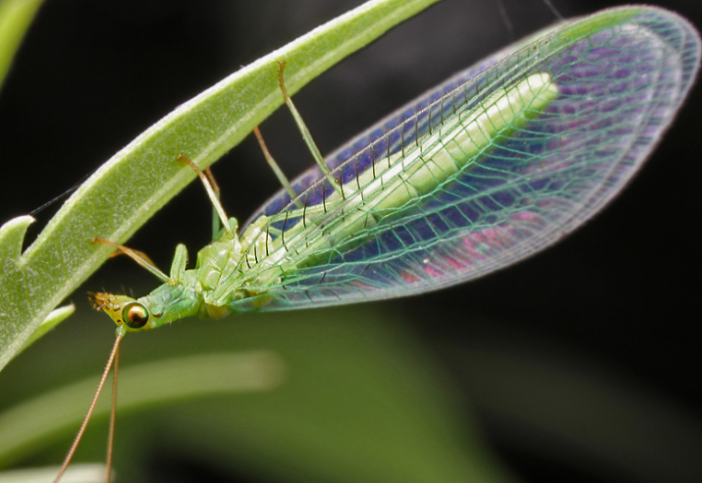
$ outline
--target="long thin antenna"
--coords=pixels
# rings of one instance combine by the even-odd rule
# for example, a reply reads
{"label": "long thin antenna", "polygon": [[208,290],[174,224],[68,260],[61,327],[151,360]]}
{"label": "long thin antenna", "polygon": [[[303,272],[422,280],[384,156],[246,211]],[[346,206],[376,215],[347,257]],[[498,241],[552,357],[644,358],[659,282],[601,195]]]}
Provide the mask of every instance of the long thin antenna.
{"label": "long thin antenna", "polygon": [[114,359],[112,397],[108,442],[106,464],[106,483],[110,483],[113,452],[114,439],[116,423],[116,411],[117,401],[118,381],[119,359],[119,348],[117,348]]}
{"label": "long thin antenna", "polygon": [[51,199],[29,213],[30,215],[35,216],[42,211],[55,203],[78,189],[81,185],[91,174],[87,174],[71,187],[60,194]]}
{"label": "long thin antenna", "polygon": [[104,371],[86,415],[69,451],[65,457],[54,483],[59,483],[71,460],[86,429],[91,416],[105,383],[110,370],[117,354],[123,334],[118,334],[109,357]]}
{"label": "long thin antenna", "polygon": [[564,21],[565,20],[563,16],[560,13],[554,6],[551,1],[552,0],[543,0],[543,1],[551,11],[556,18],[560,21]]}
{"label": "long thin antenna", "polygon": [[504,0],[498,0],[498,9],[503,21],[511,39],[513,40],[514,36],[514,30],[513,25],[509,17],[504,4]]}

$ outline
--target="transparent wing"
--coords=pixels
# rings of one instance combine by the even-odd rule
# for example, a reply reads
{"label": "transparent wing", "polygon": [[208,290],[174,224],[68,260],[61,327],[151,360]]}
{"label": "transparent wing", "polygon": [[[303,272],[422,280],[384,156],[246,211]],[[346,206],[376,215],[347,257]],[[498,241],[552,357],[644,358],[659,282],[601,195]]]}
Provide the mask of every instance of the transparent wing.
{"label": "transparent wing", "polygon": [[[457,117],[476,109],[495,92],[532,74],[548,73],[558,88],[558,97],[527,124],[505,130],[471,162],[432,189],[377,217],[378,223],[357,227],[343,239],[325,244],[316,243],[364,208],[364,203],[350,203],[351,194],[345,193],[345,200],[332,203],[334,188],[315,167],[295,180],[296,201],[282,191],[269,200],[249,223],[262,215],[273,216],[267,230],[287,257],[264,269],[273,276],[247,279],[253,296],[230,304],[236,310],[271,310],[320,306],[411,295],[466,281],[507,266],[556,243],[603,208],[630,180],[669,126],[694,80],[700,61],[700,39],[692,26],[677,14],[653,7],[626,7],[606,11],[568,23],[501,52],[453,78],[342,147],[327,160],[335,178],[349,190],[359,177],[393,155],[411,158],[412,151],[429,152],[441,129]],[[300,206],[316,216],[305,237],[290,238],[291,228],[301,223]],[[274,254],[257,252],[258,261]],[[257,288],[256,280],[267,280]]]}

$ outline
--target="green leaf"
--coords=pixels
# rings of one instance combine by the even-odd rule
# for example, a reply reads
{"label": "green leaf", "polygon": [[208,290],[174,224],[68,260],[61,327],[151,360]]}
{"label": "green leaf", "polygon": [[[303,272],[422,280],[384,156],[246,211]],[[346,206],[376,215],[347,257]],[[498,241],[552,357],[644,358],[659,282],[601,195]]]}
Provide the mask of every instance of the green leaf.
{"label": "green leaf", "polygon": [[369,2],[330,22],[233,74],[178,108],[148,129],[101,167],[65,204],[34,243],[19,257],[21,242],[30,219],[23,217],[10,221],[0,236],[0,252],[4,257],[0,282],[0,369],[4,367],[50,312],[100,265],[113,249],[91,243],[92,238],[97,236],[123,243],[160,208],[196,177],[193,171],[176,160],[179,153],[185,155],[202,167],[208,166],[237,144],[283,103],[277,82],[277,61],[285,61],[286,86],[291,94],[346,56],[366,45],[394,26],[438,0],[378,0]]}
{"label": "green leaf", "polygon": [[43,0],[0,0],[0,88],[2,86],[13,59],[17,51],[26,32]]}

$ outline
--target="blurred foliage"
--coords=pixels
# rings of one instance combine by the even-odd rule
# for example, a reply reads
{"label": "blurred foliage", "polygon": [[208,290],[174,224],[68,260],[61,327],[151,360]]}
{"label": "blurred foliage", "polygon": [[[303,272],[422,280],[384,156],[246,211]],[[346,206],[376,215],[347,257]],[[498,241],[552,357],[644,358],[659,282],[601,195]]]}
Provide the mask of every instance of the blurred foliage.
{"label": "blurred foliage", "polygon": [[[159,460],[173,476],[184,470],[185,461],[218,474],[258,474],[276,481],[453,482],[501,482],[512,481],[489,457],[464,409],[454,400],[446,377],[403,325],[367,306],[346,310],[329,310],[245,316],[217,321],[182,323],[151,338],[149,333],[126,337],[122,353],[121,402],[140,398],[132,392],[141,391],[143,398],[150,399],[154,386],[134,384],[129,365],[140,367],[147,361],[214,353],[244,353],[263,350],[274,353],[285,367],[282,385],[264,394],[221,395],[182,403],[163,403],[155,410],[152,404],[120,404],[115,460],[119,481],[153,481],[152,466]],[[32,347],[3,374],[3,391],[24,398],[37,391],[46,391],[47,380],[54,385],[100,367],[110,341],[109,331],[85,330],[89,319],[99,318],[97,314],[80,310],[75,322],[83,326],[80,334],[56,333]],[[40,465],[58,462],[72,437],[80,415],[90,398],[89,386],[71,402],[79,408],[70,424],[45,436],[24,459],[24,464]],[[106,408],[96,416],[77,455],[76,461],[99,461],[104,457]],[[159,385],[181,385],[175,361],[170,379],[157,381]],[[225,379],[232,377],[230,367],[206,376]],[[61,353],[79,353],[83,360],[65,361]],[[59,354],[49,352],[49,345],[56,347]],[[62,361],[60,369],[50,361]]]}
{"label": "blurred foliage", "polygon": [[1,88],[14,57],[28,28],[43,0],[0,0],[0,86]]}

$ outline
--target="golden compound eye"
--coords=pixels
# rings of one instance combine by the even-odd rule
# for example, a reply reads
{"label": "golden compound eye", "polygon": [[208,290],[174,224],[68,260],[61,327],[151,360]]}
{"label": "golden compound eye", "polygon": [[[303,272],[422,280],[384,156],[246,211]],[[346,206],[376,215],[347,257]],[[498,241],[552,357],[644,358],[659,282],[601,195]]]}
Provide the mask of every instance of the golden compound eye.
{"label": "golden compound eye", "polygon": [[134,302],[127,305],[123,310],[122,315],[127,326],[136,329],[142,328],[148,322],[149,316],[148,310],[141,304],[136,302]]}

